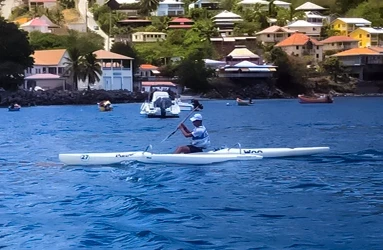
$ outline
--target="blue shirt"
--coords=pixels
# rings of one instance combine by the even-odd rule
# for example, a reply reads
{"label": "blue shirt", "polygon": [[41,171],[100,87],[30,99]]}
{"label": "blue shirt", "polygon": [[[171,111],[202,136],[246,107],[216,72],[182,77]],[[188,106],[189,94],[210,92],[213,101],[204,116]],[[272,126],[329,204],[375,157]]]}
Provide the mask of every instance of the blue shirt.
{"label": "blue shirt", "polygon": [[202,126],[196,127],[195,127],[191,133],[192,135],[192,140],[191,144],[196,147],[202,148],[206,148],[210,146],[210,138],[207,131],[205,127],[201,125]]}

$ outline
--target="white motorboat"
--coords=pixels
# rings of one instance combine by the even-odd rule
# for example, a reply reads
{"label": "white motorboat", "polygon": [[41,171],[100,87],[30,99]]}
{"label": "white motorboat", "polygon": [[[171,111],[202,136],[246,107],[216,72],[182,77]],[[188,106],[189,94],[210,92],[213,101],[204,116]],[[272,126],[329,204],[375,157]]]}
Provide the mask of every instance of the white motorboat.
{"label": "white motorboat", "polygon": [[160,91],[155,91],[150,94],[149,99],[151,101],[147,101],[142,104],[140,109],[140,113],[141,115],[145,115],[150,118],[157,117],[165,118],[172,117],[179,117],[179,115],[181,111],[179,106],[171,100],[169,95],[168,92]]}
{"label": "white motorboat", "polygon": [[194,109],[194,108],[193,104],[184,102],[183,101],[182,102],[180,98],[176,98],[174,102],[179,106],[181,111],[190,111]]}
{"label": "white motorboat", "polygon": [[86,153],[64,154],[59,154],[60,161],[67,165],[105,165],[120,164],[126,162],[138,162],[152,164],[156,164],[160,163],[165,164],[190,164],[194,165],[209,164],[231,161],[243,161],[258,160],[263,158],[282,157],[304,156],[328,152],[330,147],[306,147],[302,148],[245,148],[227,148],[200,153],[184,154],[157,154],[146,151],[119,152],[113,153]]}

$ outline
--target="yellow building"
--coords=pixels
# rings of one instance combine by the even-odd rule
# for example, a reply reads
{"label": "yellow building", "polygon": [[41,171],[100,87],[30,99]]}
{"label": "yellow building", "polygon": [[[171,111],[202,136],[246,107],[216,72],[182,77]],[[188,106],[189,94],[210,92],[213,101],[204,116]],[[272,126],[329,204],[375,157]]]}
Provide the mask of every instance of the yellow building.
{"label": "yellow building", "polygon": [[359,47],[363,48],[373,46],[383,46],[383,28],[382,28],[361,27],[350,33],[349,36],[359,41]]}
{"label": "yellow building", "polygon": [[337,18],[329,25],[331,25],[331,29],[338,32],[338,35],[347,36],[353,31],[360,27],[369,27],[371,26],[371,22],[363,18]]}

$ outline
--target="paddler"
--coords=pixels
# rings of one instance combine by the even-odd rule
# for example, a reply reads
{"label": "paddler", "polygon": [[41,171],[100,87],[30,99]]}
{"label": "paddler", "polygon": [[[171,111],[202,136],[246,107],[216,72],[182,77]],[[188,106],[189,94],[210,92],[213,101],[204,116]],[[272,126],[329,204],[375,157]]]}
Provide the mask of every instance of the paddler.
{"label": "paddler", "polygon": [[178,127],[186,138],[191,137],[191,145],[179,146],[174,153],[176,154],[183,153],[187,154],[188,153],[192,153],[203,152],[203,148],[204,149],[210,146],[210,138],[206,129],[202,124],[202,115],[200,114],[193,114],[195,115],[189,119],[193,123],[194,127],[193,131],[190,131],[182,122]]}

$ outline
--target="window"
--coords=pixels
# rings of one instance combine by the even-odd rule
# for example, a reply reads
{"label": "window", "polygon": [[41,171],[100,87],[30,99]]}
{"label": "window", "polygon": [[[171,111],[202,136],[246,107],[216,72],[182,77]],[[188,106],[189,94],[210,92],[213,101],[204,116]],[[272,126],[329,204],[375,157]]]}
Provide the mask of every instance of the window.
{"label": "window", "polygon": [[64,72],[64,68],[62,67],[58,67],[58,74],[63,74]]}
{"label": "window", "polygon": [[332,25],[331,28],[334,29],[334,25]]}
{"label": "window", "polygon": [[338,28],[340,28],[340,24],[338,24]]}
{"label": "window", "polygon": [[319,50],[319,46],[317,46],[317,50]]}
{"label": "window", "polygon": [[316,28],[312,28],[314,32],[315,30],[316,32]]}
{"label": "window", "polygon": [[316,54],[316,58],[318,59],[319,58],[319,54]]}
{"label": "window", "polygon": [[299,50],[299,46],[296,46],[296,49]]}
{"label": "window", "polygon": [[367,36],[368,39],[370,36],[370,34],[365,35]]}
{"label": "window", "polygon": [[267,37],[270,37],[270,34],[267,34]]}
{"label": "window", "polygon": [[334,42],[333,44],[332,42],[332,46],[335,46]]}

